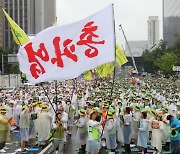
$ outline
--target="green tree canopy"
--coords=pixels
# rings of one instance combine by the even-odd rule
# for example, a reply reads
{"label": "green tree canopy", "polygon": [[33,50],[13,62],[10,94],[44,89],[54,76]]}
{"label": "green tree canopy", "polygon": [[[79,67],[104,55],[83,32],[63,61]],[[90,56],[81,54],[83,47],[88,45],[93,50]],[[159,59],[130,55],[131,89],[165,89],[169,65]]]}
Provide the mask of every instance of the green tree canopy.
{"label": "green tree canopy", "polygon": [[176,65],[180,66],[180,35],[176,35],[176,43],[171,47],[167,47],[167,43],[166,42],[162,42],[160,46],[151,52],[147,50],[147,51],[144,52],[142,56],[144,57],[144,65],[145,71],[150,72],[154,72],[159,70],[163,72],[165,74],[173,74],[172,66],[175,65]]}
{"label": "green tree canopy", "polygon": [[166,53],[159,58],[155,61],[155,66],[156,66],[162,71],[163,71],[164,74],[172,74],[174,73],[172,69],[173,66],[178,64],[178,60],[179,60],[175,53],[171,52],[168,52]]}

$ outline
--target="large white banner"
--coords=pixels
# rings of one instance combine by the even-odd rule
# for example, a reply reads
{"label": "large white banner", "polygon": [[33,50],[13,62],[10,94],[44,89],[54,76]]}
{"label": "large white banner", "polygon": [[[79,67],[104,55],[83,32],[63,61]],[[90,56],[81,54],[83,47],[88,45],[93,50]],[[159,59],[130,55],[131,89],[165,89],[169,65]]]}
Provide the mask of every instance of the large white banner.
{"label": "large white banner", "polygon": [[19,63],[21,71],[26,74],[27,78],[30,83],[37,83],[47,81],[58,80],[60,81],[77,77],[86,71],[94,68],[102,64],[110,62],[115,60],[115,48],[113,12],[113,6],[111,5],[104,9],[80,21],[71,24],[65,25],[59,25],[48,28],[44,30],[39,33],[32,39],[28,43],[24,45],[19,49],[18,58]]}

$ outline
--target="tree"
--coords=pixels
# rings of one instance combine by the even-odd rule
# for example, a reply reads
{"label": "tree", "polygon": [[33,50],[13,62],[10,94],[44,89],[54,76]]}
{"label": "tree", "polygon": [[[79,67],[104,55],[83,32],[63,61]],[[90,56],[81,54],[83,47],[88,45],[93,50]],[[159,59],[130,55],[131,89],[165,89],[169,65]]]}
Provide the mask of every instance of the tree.
{"label": "tree", "polygon": [[180,35],[176,35],[176,40],[175,44],[171,47],[168,48],[166,42],[164,42],[157,48],[151,52],[148,51],[148,50],[142,55],[144,58],[144,65],[145,71],[152,72],[157,71],[159,70],[164,72],[162,73],[169,74],[173,74],[172,66],[175,65],[176,65],[180,66]]}
{"label": "tree", "polygon": [[145,51],[144,55],[143,53],[144,61],[144,67],[145,71],[152,72],[153,72],[157,69],[156,68],[154,65],[155,59],[155,55],[147,50],[148,51]]}
{"label": "tree", "polygon": [[178,64],[178,61],[179,59],[175,53],[171,52],[168,52],[166,53],[156,60],[154,64],[161,70],[162,70],[164,74],[172,74],[174,73],[172,69],[173,66]]}
{"label": "tree", "polygon": [[144,67],[145,71],[153,73],[154,72],[158,70],[158,68],[155,64],[156,59],[160,58],[163,54],[167,52],[167,45],[164,41],[160,46],[151,52],[147,50],[144,52],[142,56],[144,57]]}

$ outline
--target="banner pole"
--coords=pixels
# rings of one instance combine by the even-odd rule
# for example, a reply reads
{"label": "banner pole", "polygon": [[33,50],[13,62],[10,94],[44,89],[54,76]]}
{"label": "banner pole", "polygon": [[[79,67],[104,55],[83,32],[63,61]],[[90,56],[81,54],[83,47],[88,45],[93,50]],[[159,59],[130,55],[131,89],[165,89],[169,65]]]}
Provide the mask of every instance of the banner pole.
{"label": "banner pole", "polygon": [[55,100],[56,106],[56,112],[58,108],[57,99],[57,80],[55,80],[55,91],[56,95],[55,98],[56,102]]}
{"label": "banner pole", "polygon": [[47,97],[50,104],[52,108],[55,113],[55,115],[57,115],[56,110],[55,110],[51,101],[42,83],[40,83],[40,84],[44,91],[46,96]]}
{"label": "banner pole", "polygon": [[[51,101],[42,83],[40,83],[40,84],[44,91],[46,96],[47,97],[50,104],[52,108],[55,113],[56,118],[60,121],[60,119],[58,117],[57,113],[57,109],[55,110]],[[51,139],[56,131],[55,129],[52,133],[52,135],[47,139],[50,140]],[[57,79],[55,83],[56,85],[57,88]],[[57,99],[56,101],[56,106],[57,104]],[[57,96],[57,95],[56,94],[56,96]]]}
{"label": "banner pole", "polygon": [[115,75],[116,69],[116,37],[115,26],[115,22],[114,9],[114,4],[112,4],[112,9],[113,7],[112,11],[113,9],[113,18],[114,32],[114,46],[115,52],[114,50],[115,54],[115,63],[113,76],[113,80],[112,85],[110,98],[112,99],[113,90],[114,86]]}
{"label": "banner pole", "polygon": [[71,103],[72,101],[72,100],[75,88],[76,88],[76,79],[77,78],[73,79],[73,88],[71,96]]}

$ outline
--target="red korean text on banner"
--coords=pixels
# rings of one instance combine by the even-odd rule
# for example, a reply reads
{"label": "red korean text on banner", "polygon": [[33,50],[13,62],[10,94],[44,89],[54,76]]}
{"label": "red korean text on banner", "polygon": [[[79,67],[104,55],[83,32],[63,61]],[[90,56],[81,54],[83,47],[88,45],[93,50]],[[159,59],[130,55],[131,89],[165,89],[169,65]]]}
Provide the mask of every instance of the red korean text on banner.
{"label": "red korean text on banner", "polygon": [[77,45],[86,45],[91,49],[87,49],[85,52],[85,55],[90,58],[96,57],[98,54],[98,49],[90,44],[104,44],[105,42],[104,40],[97,42],[93,40],[93,37],[98,38],[99,36],[94,33],[98,28],[98,26],[93,26],[94,22],[95,21],[91,21],[87,23],[82,30],[83,33],[80,35],[80,39],[77,43]]}
{"label": "red korean text on banner", "polygon": [[35,51],[34,51],[32,47],[32,43],[28,43],[24,48],[25,48],[28,58],[29,62],[31,63],[30,70],[31,73],[34,78],[36,79],[38,78],[40,74],[44,74],[46,71],[42,65],[38,60],[37,57],[41,58],[44,62],[50,61],[49,60],[49,56],[44,44],[45,43],[40,43],[39,48],[36,53]]}
{"label": "red korean text on banner", "polygon": [[[37,57],[41,58],[44,62],[48,62],[49,60],[49,56],[44,44],[45,43],[40,43],[39,48],[37,52],[34,51],[32,47],[32,43],[29,43],[24,47],[27,53],[29,62],[31,63],[30,70],[31,73],[34,78],[36,79],[38,78],[40,74],[44,74],[46,72],[44,68],[41,63],[40,63],[36,57]],[[66,39],[63,43],[63,45],[64,49],[62,51],[60,47],[61,39],[60,37],[55,37],[53,40],[53,44],[55,52],[56,57],[50,59],[52,64],[57,64],[57,66],[63,68],[64,66],[63,58],[64,56],[76,62],[78,61],[78,57],[75,53],[74,55],[75,49],[75,45],[71,42],[74,41],[70,39]],[[93,37],[98,38],[99,36],[94,33],[98,28],[98,26],[92,26],[93,23],[94,25],[94,21],[91,21],[86,24],[82,30],[83,33],[80,36],[80,40],[75,44],[80,45],[86,45],[91,48],[85,51],[85,55],[89,58],[93,58],[97,56],[98,56],[98,49],[91,45],[89,44],[104,44],[105,42],[105,40],[99,41],[100,42],[93,41]]]}
{"label": "red korean text on banner", "polygon": [[110,5],[105,8],[90,16],[77,22],[65,25],[59,25],[50,27],[40,32],[26,44],[20,47],[19,51],[17,55],[19,63],[20,69],[23,72],[27,74],[27,80],[31,83],[38,83],[48,81],[58,80],[61,81],[77,77],[86,71],[94,68],[101,65],[115,60],[114,47],[115,47],[114,32],[113,11],[113,7],[114,6]]}
{"label": "red korean text on banner", "polygon": [[72,43],[72,40],[71,39],[67,39],[63,42],[63,46],[64,48],[63,52],[61,51],[60,46],[60,37],[56,37],[53,39],[53,43],[55,50],[56,58],[52,58],[51,60],[52,64],[58,63],[57,64],[57,66],[63,68],[64,66],[64,65],[63,61],[62,56],[65,56],[71,59],[75,62],[79,61],[78,60],[78,58],[76,54],[73,54],[74,51],[75,53],[75,45],[70,43]]}

